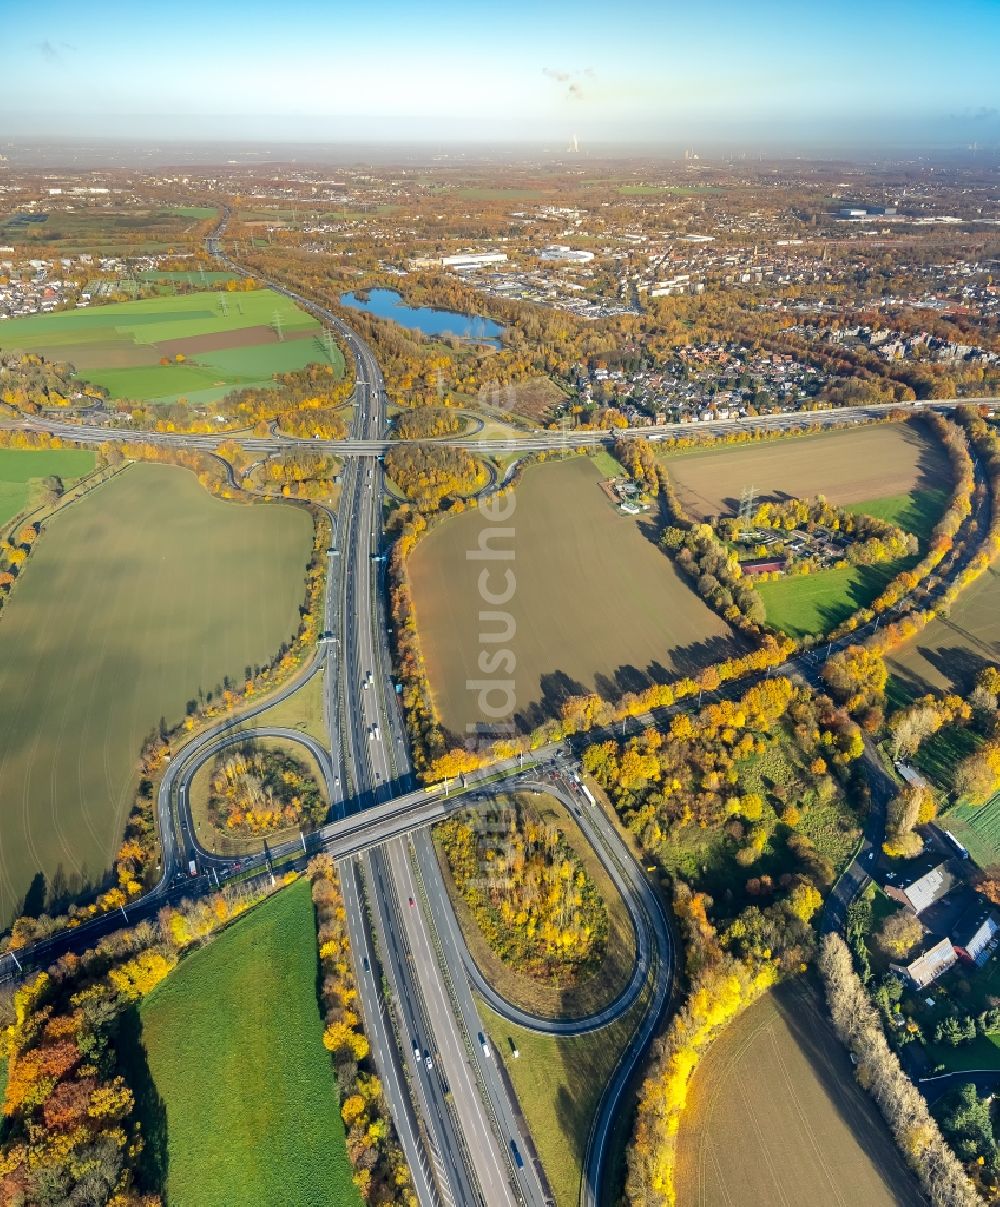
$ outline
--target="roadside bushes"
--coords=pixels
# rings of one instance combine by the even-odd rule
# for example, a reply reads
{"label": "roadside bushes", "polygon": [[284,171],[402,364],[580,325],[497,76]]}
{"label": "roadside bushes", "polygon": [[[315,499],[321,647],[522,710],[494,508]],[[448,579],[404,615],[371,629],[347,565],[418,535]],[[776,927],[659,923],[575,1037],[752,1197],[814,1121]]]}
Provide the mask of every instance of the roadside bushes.
{"label": "roadside bushes", "polygon": [[334,863],[328,855],[315,858],[309,868],[317,921],[321,975],[320,996],[325,1026],[323,1042],[332,1055],[336,1069],[342,1116],[347,1132],[347,1150],[355,1171],[353,1179],[366,1203],[375,1205],[416,1207],[417,1201],[406,1162],[397,1140],[380,1083],[369,1058],[370,1048],[358,1010],[358,994],[352,963],[345,908]]}
{"label": "roadside bushes", "polygon": [[823,941],[818,963],[836,1033],[850,1050],[856,1063],[858,1081],[873,1097],[890,1128],[903,1155],[916,1174],[933,1207],[978,1207],[981,1201],[957,1158],[947,1145],[920,1092],[903,1072],[898,1059],[889,1047],[877,1014],[851,964],[850,951],[839,936],[831,933]]}
{"label": "roadside bushes", "polygon": [[159,1196],[141,1193],[134,1178],[144,1141],[135,1114],[135,1094],[118,1066],[117,1025],[125,1011],[159,984],[176,967],[181,951],[209,937],[272,890],[258,890],[227,890],[201,900],[164,908],[156,922],[145,922],[113,933],[80,955],[62,955],[47,971],[33,975],[14,991],[0,1041],[0,1049],[8,1062],[8,1079],[3,1103],[4,1133],[0,1156],[0,1202],[7,1204],[107,1204],[111,1207],[158,1207]]}

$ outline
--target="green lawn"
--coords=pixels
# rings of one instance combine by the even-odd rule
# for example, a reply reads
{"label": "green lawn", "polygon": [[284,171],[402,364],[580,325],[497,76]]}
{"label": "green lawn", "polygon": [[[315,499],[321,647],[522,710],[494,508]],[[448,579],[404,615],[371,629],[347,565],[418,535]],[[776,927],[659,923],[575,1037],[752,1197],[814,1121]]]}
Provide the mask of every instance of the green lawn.
{"label": "green lawn", "polygon": [[[827,570],[804,576],[787,576],[757,586],[767,610],[767,622],[796,638],[819,635],[836,627],[860,608],[869,605],[888,582],[909,563],[905,560],[872,567],[849,567]],[[915,488],[907,492],[852,504],[845,510],[875,516],[895,524],[918,537],[923,549],[948,501],[948,492],[939,488]]]}
{"label": "green lawn", "polygon": [[0,924],[5,923],[37,873],[71,891],[99,878],[116,851],[137,781],[137,760],[143,740],[162,720],[176,725],[199,692],[217,693],[227,677],[239,686],[249,665],[265,665],[297,629],[313,530],[307,513],[280,503],[246,506],[211,498],[189,470],[137,463],[59,513],[47,526],[0,618]]}
{"label": "green lawn", "polygon": [[930,1042],[925,1045],[932,1065],[943,1064],[946,1072],[956,1072],[1000,1068],[1000,1035],[979,1036],[974,1040],[954,1046]]}
{"label": "green lawn", "polygon": [[325,672],[320,670],[290,696],[260,713],[254,720],[254,725],[260,727],[274,727],[296,729],[310,735],[325,746],[329,745],[330,735],[325,718]]}
{"label": "green lawn", "polygon": [[846,511],[874,516],[895,524],[918,537],[922,544],[929,540],[934,527],[940,518],[948,502],[949,492],[942,488],[915,488],[910,491],[887,497],[865,501],[847,506]]}
{"label": "green lawn", "polygon": [[887,563],[876,567],[849,567],[825,570],[809,575],[781,577],[774,581],[758,584],[757,588],[765,605],[768,623],[795,638],[817,635],[831,630],[860,608],[869,604],[900,568],[898,563]]}
{"label": "green lawn", "polygon": [[618,460],[603,447],[587,455],[604,478],[613,478],[625,476],[626,472],[624,468]]}
{"label": "green lawn", "polygon": [[322,1026],[316,995],[318,957],[309,883],[303,879],[262,905],[185,961],[143,1001],[124,1046],[149,1148],[144,1157],[146,1177],[173,1207],[230,1207],[234,1204],[295,1204],[299,1207],[359,1204],[361,1200],[352,1182],[332,1063],[322,1043]]}
{"label": "green lawn", "polygon": [[91,472],[95,464],[95,453],[85,450],[24,450],[0,449],[0,526],[25,509],[30,499],[32,482],[50,476],[59,476],[67,486]]}

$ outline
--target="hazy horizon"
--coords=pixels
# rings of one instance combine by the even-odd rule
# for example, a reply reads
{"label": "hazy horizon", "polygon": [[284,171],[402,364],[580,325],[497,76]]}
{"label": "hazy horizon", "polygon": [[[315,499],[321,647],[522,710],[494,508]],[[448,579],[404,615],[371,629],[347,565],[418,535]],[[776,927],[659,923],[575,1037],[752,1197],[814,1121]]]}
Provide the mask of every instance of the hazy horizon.
{"label": "hazy horizon", "polygon": [[613,11],[558,0],[541,8],[515,0],[499,14],[432,0],[417,13],[397,0],[363,10],[330,9],[313,0],[296,0],[279,8],[224,0],[210,9],[181,0],[168,13],[136,22],[134,7],[111,0],[97,13],[62,0],[47,6],[22,6],[8,14],[4,35],[10,58],[0,84],[0,138],[116,139],[347,144],[551,143],[564,149],[575,134],[584,148],[617,144],[668,150],[800,154],[912,151],[1000,146],[1000,91],[990,47],[1000,46],[1000,6],[990,0],[954,0],[944,17],[928,0],[874,6],[855,0],[822,11],[783,0],[711,0],[700,6],[627,0]]}

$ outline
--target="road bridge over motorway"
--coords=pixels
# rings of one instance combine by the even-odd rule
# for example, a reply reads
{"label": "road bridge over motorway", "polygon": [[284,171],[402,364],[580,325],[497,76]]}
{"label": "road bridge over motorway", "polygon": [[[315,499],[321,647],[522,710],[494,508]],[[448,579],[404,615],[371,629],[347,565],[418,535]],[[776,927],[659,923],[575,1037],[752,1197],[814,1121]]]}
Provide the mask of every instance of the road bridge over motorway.
{"label": "road bridge over motorway", "polygon": [[[531,1153],[519,1112],[490,1057],[475,1043],[479,1028],[472,988],[481,993],[504,1018],[554,1035],[579,1034],[618,1018],[651,985],[642,1019],[602,1099],[588,1143],[582,1202],[593,1207],[600,1201],[611,1128],[629,1085],[664,1015],[672,988],[675,958],[660,902],[604,812],[586,803],[566,765],[573,741],[537,751],[526,768],[516,760],[469,776],[457,791],[419,789],[415,783],[398,703],[391,681],[382,562],[372,560],[380,544],[384,474],[378,460],[393,443],[386,438],[384,381],[372,351],[337,315],[278,284],[273,284],[338,332],[354,359],[356,384],[353,432],[343,441],[298,441],[280,434],[239,438],[246,450],[265,454],[307,446],[346,458],[340,509],[330,513],[338,554],[328,560],[324,620],[332,639],[318,646],[296,680],[235,718],[224,719],[192,740],[171,762],[161,782],[158,811],[163,857],[161,881],[128,909],[125,922],[153,916],[164,904],[235,881],[269,875],[273,867],[300,867],[310,855],[326,850],[338,861],[366,1028],[421,1203],[546,1203],[548,1186],[534,1161],[512,1161],[512,1152]],[[473,964],[444,893],[427,829],[434,821],[491,793],[532,785],[554,793],[579,814],[582,828],[626,901],[636,934],[637,965],[626,991],[598,1017],[554,1022],[518,1012],[493,991]],[[247,860],[223,857],[199,844],[190,813],[189,785],[196,770],[221,749],[256,736],[276,736],[305,744],[318,760],[332,805],[332,819],[319,830]],[[880,418],[895,407],[869,406],[705,423],[664,425],[627,432],[532,433],[522,439],[449,441],[479,453],[586,447],[606,442],[621,434],[656,440],[693,433],[831,425]],[[328,748],[296,731],[254,726],[255,718],[323,671]],[[211,451],[233,435],[205,436],[125,431],[94,423],[32,418],[17,424],[85,443],[138,439]],[[112,914],[41,941],[18,955],[25,969],[43,966],[64,952],[91,945],[124,921]],[[821,655],[806,651],[774,671],[817,681]],[[214,236],[209,248],[234,271],[241,271]],[[827,648],[826,654],[871,632],[873,622]],[[722,688],[718,695],[747,690],[752,678]],[[8,956],[0,964],[2,976],[17,972]],[[634,730],[653,721],[647,716],[629,722]],[[948,577],[963,567],[957,555]],[[186,875],[193,858],[199,875]]]}

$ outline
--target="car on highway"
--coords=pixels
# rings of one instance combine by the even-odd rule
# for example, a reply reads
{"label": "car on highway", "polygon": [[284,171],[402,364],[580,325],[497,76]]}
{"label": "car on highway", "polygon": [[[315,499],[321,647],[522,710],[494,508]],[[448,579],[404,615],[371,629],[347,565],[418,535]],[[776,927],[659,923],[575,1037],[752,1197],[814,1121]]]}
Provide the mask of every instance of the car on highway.
{"label": "car on highway", "polygon": [[428,1071],[433,1070],[433,1059],[430,1053],[425,1050],[424,1053],[424,1059],[425,1065]]}
{"label": "car on highway", "polygon": [[478,1038],[485,1056],[488,1060],[491,1056],[491,1052],[489,1044],[483,1032],[478,1032]]}
{"label": "car on highway", "polygon": [[409,904],[410,908],[415,906],[415,901],[414,899],[411,895],[408,899]]}
{"label": "car on highway", "polygon": [[510,1139],[510,1145],[511,1153],[516,1167],[519,1169],[523,1168],[524,1164],[523,1158],[514,1139]]}

